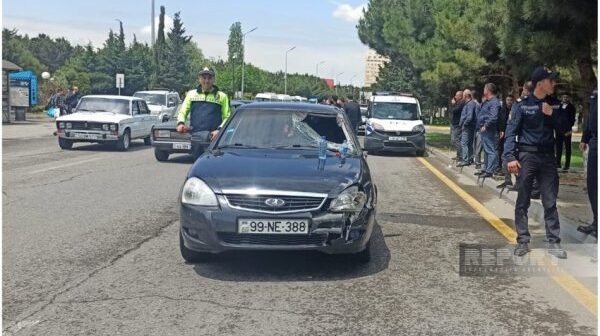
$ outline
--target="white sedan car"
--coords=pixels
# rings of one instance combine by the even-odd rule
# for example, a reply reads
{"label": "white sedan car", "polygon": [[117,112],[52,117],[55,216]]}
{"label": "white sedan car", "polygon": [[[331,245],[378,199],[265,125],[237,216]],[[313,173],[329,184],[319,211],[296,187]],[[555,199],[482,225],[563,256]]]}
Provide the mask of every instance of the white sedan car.
{"label": "white sedan car", "polygon": [[71,149],[74,142],[111,143],[118,149],[124,151],[128,150],[132,139],[143,139],[146,146],[151,144],[151,129],[158,121],[156,117],[152,116],[145,100],[138,98],[126,96],[98,95],[89,95],[82,97],[74,112],[74,113],[56,118],[57,133],[59,141],[59,146],[63,149]]}

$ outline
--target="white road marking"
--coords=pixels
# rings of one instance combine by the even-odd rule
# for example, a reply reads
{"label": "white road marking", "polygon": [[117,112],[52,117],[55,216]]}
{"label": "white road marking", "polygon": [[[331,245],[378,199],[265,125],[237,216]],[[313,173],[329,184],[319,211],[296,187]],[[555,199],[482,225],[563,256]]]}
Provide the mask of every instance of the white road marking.
{"label": "white road marking", "polygon": [[58,169],[64,168],[81,164],[99,160],[105,158],[103,157],[96,157],[98,158],[93,158],[65,164],[55,166],[51,166],[46,168],[32,171],[31,171],[27,173],[31,175]]}

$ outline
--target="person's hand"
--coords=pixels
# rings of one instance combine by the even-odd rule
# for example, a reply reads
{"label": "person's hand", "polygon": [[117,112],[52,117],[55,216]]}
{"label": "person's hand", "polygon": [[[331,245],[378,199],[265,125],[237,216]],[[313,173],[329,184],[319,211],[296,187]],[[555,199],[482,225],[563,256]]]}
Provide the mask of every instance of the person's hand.
{"label": "person's hand", "polygon": [[542,111],[545,115],[550,116],[552,115],[553,111],[552,107],[547,103],[545,101],[542,105]]}
{"label": "person's hand", "polygon": [[482,133],[486,131],[486,130],[485,126],[482,126],[480,130],[480,133]]}
{"label": "person's hand", "polygon": [[587,149],[588,145],[587,143],[581,142],[580,141],[579,148],[582,152],[583,152]]}
{"label": "person's hand", "polygon": [[211,141],[216,138],[219,133],[219,130],[213,130],[215,131],[210,132],[210,139]]}
{"label": "person's hand", "polygon": [[499,135],[500,139],[503,139],[505,134],[504,132],[500,132]]}
{"label": "person's hand", "polygon": [[514,160],[507,163],[507,165],[508,171],[513,174],[518,174],[521,167],[520,163],[516,160]]}
{"label": "person's hand", "polygon": [[177,125],[177,129],[176,127],[177,132],[181,133],[185,133],[187,130],[187,129],[185,125],[186,124],[181,124]]}

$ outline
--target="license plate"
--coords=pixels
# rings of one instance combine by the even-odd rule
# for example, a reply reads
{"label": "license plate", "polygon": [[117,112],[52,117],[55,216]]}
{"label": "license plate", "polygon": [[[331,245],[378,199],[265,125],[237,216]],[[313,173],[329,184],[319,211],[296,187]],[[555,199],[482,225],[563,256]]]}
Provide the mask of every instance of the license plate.
{"label": "license plate", "polygon": [[279,220],[267,219],[240,219],[238,222],[238,233],[251,234],[308,234],[309,230],[309,225],[308,220],[302,219],[283,219]]}
{"label": "license plate", "polygon": [[407,137],[401,137],[403,136],[398,137],[393,136],[389,137],[389,141],[407,141]]}
{"label": "license plate", "polygon": [[173,149],[187,150],[191,149],[191,144],[185,143],[173,143]]}
{"label": "license plate", "polygon": [[99,139],[99,136],[95,134],[78,133],[74,133],[74,137],[76,138],[89,139],[95,139],[93,140]]}

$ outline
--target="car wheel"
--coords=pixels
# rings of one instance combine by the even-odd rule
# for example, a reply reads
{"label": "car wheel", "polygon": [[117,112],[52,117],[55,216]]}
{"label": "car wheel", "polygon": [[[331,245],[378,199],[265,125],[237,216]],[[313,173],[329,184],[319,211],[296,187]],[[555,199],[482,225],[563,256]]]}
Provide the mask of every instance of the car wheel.
{"label": "car wheel", "polygon": [[117,142],[116,145],[117,150],[122,151],[126,151],[129,149],[130,143],[130,134],[128,129],[127,129]]}
{"label": "car wheel", "polygon": [[351,256],[354,261],[358,263],[369,263],[371,259],[371,242],[369,241],[366,246],[366,247],[363,251],[356,253],[352,255]]}
{"label": "car wheel", "polygon": [[144,138],[144,144],[147,145],[152,145],[152,141],[151,136],[147,136],[149,137]]}
{"label": "car wheel", "polygon": [[155,157],[158,161],[163,162],[168,160],[170,153],[166,151],[160,150],[157,148],[155,148],[154,151]]}
{"label": "car wheel", "polygon": [[183,240],[183,238],[181,232],[180,233],[180,251],[183,258],[186,262],[191,263],[197,263],[207,261],[211,260],[212,254],[208,253],[199,252],[191,250],[185,247]]}
{"label": "car wheel", "polygon": [[73,141],[71,140],[60,138],[58,139],[59,145],[59,147],[64,150],[68,150],[72,149],[73,143]]}
{"label": "car wheel", "polygon": [[417,150],[416,152],[416,156],[422,157],[425,156],[426,151],[424,150]]}

